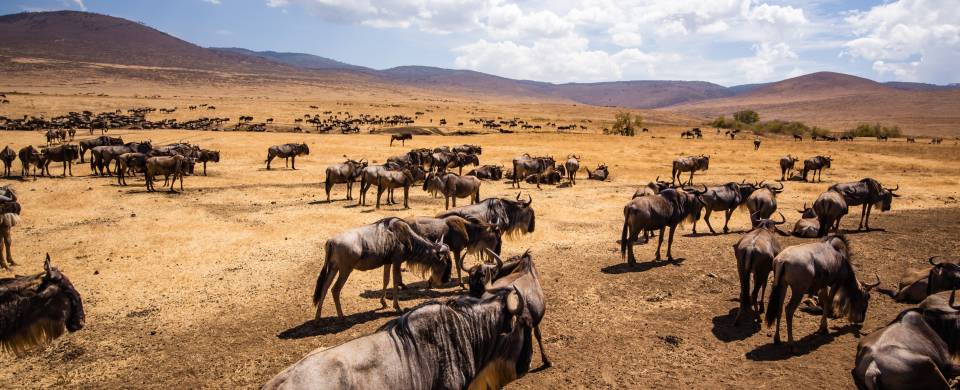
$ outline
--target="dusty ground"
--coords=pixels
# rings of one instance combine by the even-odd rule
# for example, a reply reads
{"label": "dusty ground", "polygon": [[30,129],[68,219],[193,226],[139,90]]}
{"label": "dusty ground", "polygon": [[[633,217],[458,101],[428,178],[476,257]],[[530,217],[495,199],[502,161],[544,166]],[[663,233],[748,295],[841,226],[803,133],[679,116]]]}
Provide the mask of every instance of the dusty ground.
{"label": "dusty ground", "polygon": [[[336,344],[372,332],[395,314],[376,310],[380,272],[354,273],[343,292],[346,323],[330,319],[313,325],[312,289],[322,261],[322,242],[337,232],[389,216],[434,215],[444,206],[418,189],[412,191],[411,209],[358,207],[344,201],[344,187],[334,189],[334,203],[325,203],[321,183],[324,167],[348,156],[380,161],[413,147],[475,143],[483,145],[482,163],[506,163],[522,152],[560,157],[576,152],[590,168],[603,161],[611,165],[611,182],[582,181],[574,188],[523,186],[533,196],[537,217],[537,232],[505,244],[507,255],[531,248],[543,278],[549,306],[542,329],[555,367],[528,375],[510,386],[517,388],[620,387],[782,387],[848,388],[857,337],[844,320],[831,321],[831,336],[811,336],[819,319],[799,313],[797,337],[804,337],[798,356],[771,345],[768,329],[730,328],[738,288],[731,246],[748,224],[746,213],[735,213],[732,234],[689,236],[689,227],[679,232],[674,251],[683,261],[654,263],[651,245],[636,248],[642,265],[628,269],[617,253],[623,206],[638,185],[669,174],[670,162],[677,155],[706,153],[713,156],[710,170],[694,179],[702,184],[779,178],[778,158],[785,154],[833,154],[834,168],[825,172],[823,184],[789,183],[778,201],[792,225],[797,209],[831,184],[871,176],[891,185],[899,182],[903,196],[895,201],[893,213],[875,214],[874,232],[851,235],[860,274],[879,272],[888,288],[906,267],[919,266],[931,255],[956,255],[960,220],[957,147],[872,142],[820,143],[767,139],[758,153],[747,140],[728,141],[709,133],[705,140],[683,141],[676,136],[680,128],[662,126],[635,138],[594,135],[521,134],[462,137],[418,136],[405,148],[387,146],[387,136],[165,131],[114,131],[128,139],[151,138],[156,144],[183,140],[222,151],[223,163],[210,165],[208,177],[187,177],[183,194],[145,193],[141,180],[121,188],[110,178],[89,177],[87,166],[74,166],[74,177],[0,181],[14,186],[22,196],[24,222],[13,232],[18,274],[38,272],[47,251],[83,294],[88,325],[25,357],[4,356],[0,372],[0,388],[55,387],[82,388],[256,387],[312,349]],[[308,141],[312,154],[298,161],[298,170],[263,170],[263,157],[269,144]],[[875,295],[864,331],[882,326],[906,306]],[[432,291],[417,289],[401,292],[402,305],[408,308],[425,299],[456,296],[456,287]],[[41,133],[0,131],[0,145],[40,144]],[[482,196],[516,196],[507,183],[485,182]],[[853,217],[843,227],[855,227]]]}

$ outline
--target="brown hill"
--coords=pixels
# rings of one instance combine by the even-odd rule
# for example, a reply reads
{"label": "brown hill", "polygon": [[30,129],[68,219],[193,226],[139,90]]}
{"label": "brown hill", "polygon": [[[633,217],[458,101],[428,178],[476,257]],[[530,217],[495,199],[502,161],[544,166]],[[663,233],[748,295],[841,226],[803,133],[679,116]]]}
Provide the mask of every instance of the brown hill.
{"label": "brown hill", "polygon": [[906,90],[894,88],[864,78],[831,72],[819,72],[781,81],[763,86],[734,97],[706,100],[671,106],[663,109],[677,111],[709,119],[722,115],[729,115],[737,110],[750,109],[758,111],[764,120],[771,119],[795,120],[837,131],[847,130],[861,123],[879,123],[898,126],[907,134],[960,136],[960,90],[954,89],[928,90]]}

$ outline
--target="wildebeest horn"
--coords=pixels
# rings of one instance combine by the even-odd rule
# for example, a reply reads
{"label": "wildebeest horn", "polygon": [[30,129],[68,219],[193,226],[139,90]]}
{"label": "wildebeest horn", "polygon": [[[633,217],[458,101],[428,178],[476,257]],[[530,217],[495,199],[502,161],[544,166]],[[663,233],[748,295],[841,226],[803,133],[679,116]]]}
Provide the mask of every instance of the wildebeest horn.
{"label": "wildebeest horn", "polygon": [[955,299],[956,293],[956,289],[951,290],[951,294],[948,303],[950,307],[956,310],[960,310],[960,307],[954,306]]}
{"label": "wildebeest horn", "polygon": [[520,200],[521,192],[518,192],[517,197],[516,195],[516,200],[518,201]]}
{"label": "wildebeest horn", "polygon": [[786,222],[785,216],[781,213],[783,212],[778,212],[781,218],[781,221],[779,222],[774,221],[774,224],[778,225],[783,224]]}
{"label": "wildebeest horn", "polygon": [[50,261],[51,261],[49,253],[46,253],[46,258],[44,262],[44,269],[47,277],[51,276],[51,270]]}
{"label": "wildebeest horn", "polygon": [[881,281],[878,273],[875,272],[876,282],[872,284],[868,284],[864,283],[863,285],[865,289],[866,290],[870,291],[869,290],[880,285]]}
{"label": "wildebeest horn", "polygon": [[760,182],[755,185],[755,187],[762,187],[765,181],[766,180],[761,180]]}
{"label": "wildebeest horn", "polygon": [[899,184],[897,184],[896,188],[892,189],[888,188],[886,188],[888,191],[892,193],[893,192],[897,191],[899,188]]}
{"label": "wildebeest horn", "polygon": [[[513,293],[515,293],[518,299],[516,309],[510,309],[509,304],[507,308],[513,316],[518,316],[522,314],[525,307],[525,299],[515,284],[513,287]],[[515,326],[515,322],[512,326],[511,327]]]}
{"label": "wildebeest horn", "polygon": [[931,256],[928,260],[928,261],[931,265],[936,266],[940,264],[933,261],[939,256]]}
{"label": "wildebeest horn", "polygon": [[489,248],[485,248],[485,249],[494,259],[496,263],[495,274],[499,273],[503,265],[503,262],[499,255],[498,255],[490,249]]}
{"label": "wildebeest horn", "polygon": [[532,197],[529,193],[528,196],[528,200],[525,204],[528,208],[532,203]]}
{"label": "wildebeest horn", "polygon": [[777,192],[782,192],[784,188],[784,187],[783,183],[779,183],[780,185],[780,187],[775,189],[771,187],[767,187],[772,191]]}
{"label": "wildebeest horn", "polygon": [[442,234],[440,238],[437,242],[438,245],[442,244],[444,242],[445,234]]}

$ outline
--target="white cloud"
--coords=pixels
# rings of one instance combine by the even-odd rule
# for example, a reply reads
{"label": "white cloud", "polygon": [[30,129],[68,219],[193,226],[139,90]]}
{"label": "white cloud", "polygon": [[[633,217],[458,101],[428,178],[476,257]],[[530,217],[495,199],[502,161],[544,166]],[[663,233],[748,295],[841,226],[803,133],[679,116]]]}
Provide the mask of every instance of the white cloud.
{"label": "white cloud", "polygon": [[87,9],[87,7],[85,5],[83,0],[72,0],[82,11],[86,11]]}
{"label": "white cloud", "polygon": [[755,82],[770,80],[775,74],[778,68],[789,64],[800,57],[785,43],[781,43],[774,44],[762,43],[753,46],[755,55],[749,58],[741,59],[737,61],[737,68],[748,81]]}
{"label": "white cloud", "polygon": [[201,0],[203,1],[212,4],[216,5],[220,5],[221,4],[221,0]]}
{"label": "white cloud", "polygon": [[960,13],[955,0],[900,0],[876,6],[866,11],[853,13],[844,20],[854,31],[857,37],[845,43],[845,54],[855,58],[865,59],[872,62],[872,69],[879,74],[890,76],[897,80],[916,81],[928,81],[945,80],[955,82],[959,80],[955,67],[960,59]]}

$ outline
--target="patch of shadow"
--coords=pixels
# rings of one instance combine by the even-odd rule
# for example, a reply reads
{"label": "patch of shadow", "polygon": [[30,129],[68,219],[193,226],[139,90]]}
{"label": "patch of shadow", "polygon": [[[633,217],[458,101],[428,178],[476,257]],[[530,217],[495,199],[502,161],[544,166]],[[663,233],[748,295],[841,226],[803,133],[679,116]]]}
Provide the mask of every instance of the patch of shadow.
{"label": "patch of shadow", "polygon": [[126,317],[131,318],[138,318],[147,317],[160,310],[156,308],[152,307],[141,310],[128,312]]}
{"label": "patch of shadow", "polygon": [[[397,295],[398,301],[405,301],[421,299],[433,299],[456,296],[462,295],[464,291],[458,288],[446,291],[440,291],[428,288],[427,289],[426,282],[419,282],[407,285],[405,289],[399,289]],[[366,290],[360,294],[361,297],[370,299],[374,298],[379,299],[383,293],[379,288],[375,290]],[[389,301],[393,299],[393,288],[388,286],[386,298]]]}
{"label": "patch of shadow", "polygon": [[760,331],[760,323],[754,320],[754,314],[752,311],[747,315],[741,319],[740,324],[734,324],[734,320],[738,314],[739,308],[733,308],[725,315],[715,316],[712,320],[713,325],[712,332],[717,339],[724,342],[738,341],[746,339]]}
{"label": "patch of shadow", "polygon": [[356,325],[361,324],[381,318],[394,316],[399,314],[392,310],[376,310],[348,315],[341,319],[337,317],[329,317],[318,320],[311,319],[299,325],[283,331],[277,335],[278,338],[286,340],[306,338],[337,333],[347,330]]}
{"label": "patch of shadow", "polygon": [[798,340],[793,345],[777,344],[769,343],[758,347],[751,351],[746,353],[747,358],[754,361],[776,361],[788,359],[792,357],[805,355],[816,350],[820,347],[831,342],[836,338],[843,335],[851,333],[859,334],[860,326],[855,324],[849,324],[839,328],[836,328],[836,332],[824,334],[818,332],[805,336]]}
{"label": "patch of shadow", "polygon": [[678,266],[686,259],[682,258],[674,258],[676,259],[662,261],[654,260],[646,262],[642,262],[631,265],[628,263],[621,263],[605,267],[601,269],[601,272],[608,274],[620,274],[638,272],[643,272],[668,265]]}

